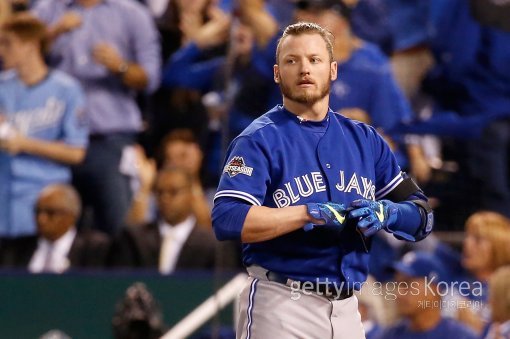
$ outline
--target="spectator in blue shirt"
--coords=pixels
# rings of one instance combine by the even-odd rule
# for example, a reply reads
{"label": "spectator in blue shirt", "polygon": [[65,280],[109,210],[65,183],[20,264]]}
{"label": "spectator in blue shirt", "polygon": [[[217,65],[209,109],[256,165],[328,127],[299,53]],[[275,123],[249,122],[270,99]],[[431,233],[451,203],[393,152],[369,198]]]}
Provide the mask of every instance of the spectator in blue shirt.
{"label": "spectator in blue shirt", "polygon": [[452,319],[442,318],[441,313],[441,291],[438,284],[442,280],[443,269],[440,262],[432,255],[424,252],[409,252],[395,265],[396,273],[396,285],[397,311],[404,319],[399,323],[385,330],[378,339],[423,339],[427,338],[434,339],[473,339],[477,336],[468,328]]}
{"label": "spectator in blue shirt", "polygon": [[84,158],[88,132],[86,119],[84,115],[84,95],[77,81],[62,72],[50,69],[44,62],[43,52],[47,43],[45,35],[46,27],[41,21],[27,14],[19,14],[8,19],[2,26],[3,32],[0,38],[0,52],[7,70],[0,75],[0,237],[17,237],[36,234],[36,228],[33,216],[33,208],[40,191],[48,184],[70,182],[71,172],[69,165],[79,164]]}
{"label": "spectator in blue shirt", "polygon": [[[142,119],[140,111],[135,100],[136,91],[152,92],[159,85],[160,69],[160,49],[158,35],[153,21],[147,9],[136,1],[124,0],[38,0],[32,10],[44,21],[50,25],[50,31],[53,41],[50,58],[52,65],[76,77],[84,87],[87,100],[86,112],[90,121],[90,144],[84,163],[74,171],[74,182],[83,198],[84,214],[93,211],[95,227],[112,234],[121,227],[131,202],[131,193],[128,174],[130,166],[128,147],[134,145],[136,134],[142,130]],[[123,158],[123,171],[119,170]]]}

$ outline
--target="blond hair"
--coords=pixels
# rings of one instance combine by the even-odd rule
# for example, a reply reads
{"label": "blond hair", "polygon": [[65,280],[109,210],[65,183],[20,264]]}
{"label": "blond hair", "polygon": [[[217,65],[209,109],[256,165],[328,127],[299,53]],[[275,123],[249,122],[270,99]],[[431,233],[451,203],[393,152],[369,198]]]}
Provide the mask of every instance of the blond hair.
{"label": "blond hair", "polygon": [[488,211],[480,211],[473,214],[466,220],[465,227],[466,232],[487,240],[491,243],[491,259],[490,268],[493,270],[505,265],[510,265],[510,219],[496,212]]}
{"label": "blond hair", "polygon": [[334,37],[332,33],[317,24],[308,22],[299,22],[294,24],[287,26],[284,31],[278,42],[276,52],[276,64],[279,64],[279,58],[281,47],[283,40],[289,36],[297,36],[305,34],[317,34],[321,36],[325,42],[329,54],[330,62],[334,62],[333,55],[333,49]]}
{"label": "blond hair", "polygon": [[498,269],[495,273],[493,273],[489,280],[489,290],[491,306],[492,316],[492,320],[496,322],[504,322],[510,319],[510,266],[503,266]]}

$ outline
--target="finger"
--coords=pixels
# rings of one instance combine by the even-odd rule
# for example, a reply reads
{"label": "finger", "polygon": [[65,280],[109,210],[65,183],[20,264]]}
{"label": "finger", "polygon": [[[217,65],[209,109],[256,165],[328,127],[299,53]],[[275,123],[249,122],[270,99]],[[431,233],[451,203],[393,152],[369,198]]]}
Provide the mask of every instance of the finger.
{"label": "finger", "polygon": [[368,216],[363,218],[357,223],[358,227],[366,228],[373,224],[375,222],[375,218],[372,218],[374,217],[370,215]]}
{"label": "finger", "polygon": [[363,207],[365,208],[359,208],[351,210],[348,214],[348,218],[354,218],[363,217],[369,215],[370,215],[371,211],[369,208]]}
{"label": "finger", "polygon": [[314,228],[314,224],[310,223],[309,223],[307,224],[303,227],[303,228],[305,232],[307,232],[313,229]]}
{"label": "finger", "polygon": [[370,237],[372,236],[379,231],[379,228],[375,226],[372,227],[368,228],[367,228],[365,233],[364,231],[364,233],[366,237]]}
{"label": "finger", "polygon": [[370,201],[365,199],[359,199],[351,202],[351,207],[357,208],[362,207],[368,207],[370,205]]}

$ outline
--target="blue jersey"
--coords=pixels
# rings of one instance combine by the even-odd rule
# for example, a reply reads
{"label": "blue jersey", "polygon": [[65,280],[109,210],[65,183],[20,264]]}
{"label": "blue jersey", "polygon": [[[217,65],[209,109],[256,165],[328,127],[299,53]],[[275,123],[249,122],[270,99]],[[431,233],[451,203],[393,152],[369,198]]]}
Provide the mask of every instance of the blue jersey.
{"label": "blue jersey", "polygon": [[[355,199],[382,199],[403,181],[404,176],[388,146],[372,127],[346,118],[329,110],[324,121],[316,122],[303,121],[281,106],[277,106],[256,120],[239,136],[233,141],[228,150],[226,162],[215,199],[225,197],[241,199],[250,204],[277,208],[314,202],[332,201],[348,205]],[[340,283],[356,284],[366,280],[370,241],[361,236],[353,225],[348,225],[339,236],[335,229],[319,228],[307,233],[300,229],[271,240],[243,245],[243,262],[248,266],[255,264],[293,279],[304,281],[326,281]],[[240,236],[242,224],[237,230]],[[215,229],[216,233],[224,231]]]}
{"label": "blue jersey", "polygon": [[370,116],[372,125],[385,131],[389,132],[400,123],[410,120],[412,114],[409,104],[393,78],[388,60],[376,46],[370,43],[364,43],[361,47],[355,50],[347,61],[338,64],[338,78],[331,83],[330,106],[335,112],[345,108],[358,108],[363,110]]}
{"label": "blue jersey", "polygon": [[427,331],[419,332],[411,330],[407,321],[404,321],[384,331],[382,335],[377,338],[379,339],[448,339],[452,338],[461,339],[474,339],[479,337],[466,326],[453,319],[443,319],[432,329]]}
{"label": "blue jersey", "polygon": [[[80,87],[76,81],[62,72],[51,69],[46,78],[41,82],[32,86],[26,86],[18,77],[14,71],[3,72],[0,76],[0,112],[14,128],[27,137],[47,141],[60,141],[72,146],[86,147],[88,136],[87,126],[84,115],[84,97]],[[0,236],[17,236],[35,234],[35,224],[33,212],[34,203],[41,189],[51,183],[70,181],[70,167],[36,156],[25,154],[20,154],[12,156],[0,150]]]}

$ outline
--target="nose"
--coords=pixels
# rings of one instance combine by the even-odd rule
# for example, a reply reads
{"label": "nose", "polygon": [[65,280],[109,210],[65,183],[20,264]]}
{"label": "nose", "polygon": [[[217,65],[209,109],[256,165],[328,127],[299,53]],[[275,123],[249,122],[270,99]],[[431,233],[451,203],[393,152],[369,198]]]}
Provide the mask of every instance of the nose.
{"label": "nose", "polygon": [[300,74],[303,75],[309,75],[310,73],[310,63],[307,59],[303,59],[301,63]]}

